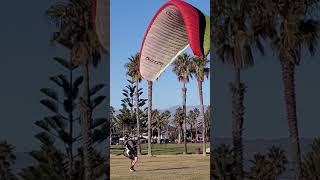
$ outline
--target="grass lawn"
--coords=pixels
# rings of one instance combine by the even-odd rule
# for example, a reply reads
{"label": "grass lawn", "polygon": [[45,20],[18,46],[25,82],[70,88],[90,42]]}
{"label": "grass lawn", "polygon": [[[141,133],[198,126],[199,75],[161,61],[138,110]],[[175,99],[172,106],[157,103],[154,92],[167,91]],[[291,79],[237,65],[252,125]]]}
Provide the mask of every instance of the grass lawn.
{"label": "grass lawn", "polygon": [[[152,151],[153,155],[177,155],[182,154],[183,150],[183,144],[152,144]],[[200,148],[200,149],[202,153],[202,143],[189,143],[188,142],[187,147],[188,154],[194,154],[196,148]],[[122,145],[111,145],[110,150],[110,154],[115,155],[122,155],[123,151],[123,149]],[[142,154],[145,155],[147,154],[147,144],[143,144],[141,145],[142,149]],[[206,143],[206,148],[210,147],[210,143]]]}
{"label": "grass lawn", "polygon": [[210,156],[203,157],[202,155],[157,155],[153,157],[149,157],[144,155],[139,157],[138,163],[135,168],[138,171],[134,172],[129,172],[129,166],[130,160],[122,156],[111,155],[111,172],[110,172],[112,180],[176,180],[210,180],[210,171],[209,167],[210,161]]}

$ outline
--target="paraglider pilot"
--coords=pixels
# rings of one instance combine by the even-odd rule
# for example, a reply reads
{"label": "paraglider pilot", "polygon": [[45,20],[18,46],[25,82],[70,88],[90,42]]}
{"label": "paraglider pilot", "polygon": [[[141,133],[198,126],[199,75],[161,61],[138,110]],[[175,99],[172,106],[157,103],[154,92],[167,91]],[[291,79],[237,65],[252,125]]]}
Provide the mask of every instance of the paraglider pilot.
{"label": "paraglider pilot", "polygon": [[132,138],[127,135],[125,135],[124,138],[124,143],[125,147],[124,152],[124,156],[125,156],[130,159],[131,159],[131,162],[129,170],[132,172],[137,170],[134,169],[134,167],[138,160],[137,151],[137,143],[133,140],[132,139]]}

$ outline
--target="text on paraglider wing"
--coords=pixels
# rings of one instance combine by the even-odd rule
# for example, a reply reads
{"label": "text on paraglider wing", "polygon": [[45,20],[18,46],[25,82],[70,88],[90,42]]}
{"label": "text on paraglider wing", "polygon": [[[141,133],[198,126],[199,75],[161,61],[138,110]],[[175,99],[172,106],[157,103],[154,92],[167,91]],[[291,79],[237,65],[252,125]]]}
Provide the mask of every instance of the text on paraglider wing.
{"label": "text on paraglider wing", "polygon": [[156,61],[156,60],[149,58],[151,57],[146,57],[145,59],[150,62],[155,64],[163,66],[161,65],[165,64],[159,61]]}

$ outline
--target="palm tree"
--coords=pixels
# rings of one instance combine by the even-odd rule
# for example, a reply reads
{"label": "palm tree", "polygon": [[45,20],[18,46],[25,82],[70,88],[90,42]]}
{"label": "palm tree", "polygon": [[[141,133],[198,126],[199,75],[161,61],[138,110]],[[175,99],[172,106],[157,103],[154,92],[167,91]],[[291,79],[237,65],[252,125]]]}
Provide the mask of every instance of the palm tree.
{"label": "palm tree", "polygon": [[288,162],[287,158],[286,158],[284,150],[283,151],[280,147],[272,146],[269,150],[267,157],[270,163],[270,169],[271,169],[269,173],[271,173],[271,179],[276,180],[277,180],[280,175],[284,172],[285,172],[286,168],[285,168]]}
{"label": "palm tree", "polygon": [[157,129],[158,137],[160,133],[160,114],[159,110],[156,109],[152,111],[152,121],[151,125],[152,123],[152,128],[153,128]]}
{"label": "palm tree", "polygon": [[190,82],[189,81],[189,78],[192,77],[191,71],[192,71],[191,63],[191,59],[189,55],[186,53],[183,54],[178,56],[176,60],[173,63],[173,71],[177,76],[179,81],[182,82],[183,87],[182,88],[183,115],[184,127],[184,149],[183,153],[186,154],[187,154],[186,130],[186,90],[187,92],[186,83]]}
{"label": "palm tree", "polygon": [[193,140],[193,129],[195,122],[196,118],[195,120],[193,113],[194,114],[192,110],[190,110],[187,115],[187,122],[190,126],[190,132],[191,140]]}
{"label": "palm tree", "polygon": [[208,140],[210,136],[210,126],[211,122],[210,115],[210,105],[209,105],[206,110],[205,113],[205,118],[204,116],[205,121],[206,131],[205,130],[207,137]]}
{"label": "palm tree", "polygon": [[191,139],[193,139],[193,127],[195,127],[196,131],[196,138],[197,136],[197,119],[199,115],[199,110],[197,108],[193,108],[195,109],[189,111],[188,113],[187,120],[188,118],[188,122],[190,125],[191,135]]}
{"label": "palm tree", "polygon": [[175,113],[173,121],[177,128],[178,132],[178,144],[181,144],[181,138],[182,126],[184,122],[184,116],[183,111],[181,107],[177,108]]}
{"label": "palm tree", "polygon": [[151,139],[151,132],[152,110],[152,89],[153,83],[152,81],[148,81],[148,128],[147,126],[148,132],[148,156],[152,156],[152,152]]}
{"label": "palm tree", "polygon": [[96,68],[101,58],[101,53],[102,47],[99,41],[96,33],[90,21],[90,14],[91,1],[81,0],[83,1],[70,1],[57,3],[49,7],[47,14],[60,30],[53,34],[53,41],[60,43],[71,50],[71,58],[74,63],[81,65],[84,81],[83,86],[82,97],[80,101],[81,123],[81,131],[82,133],[85,175],[86,180],[93,178],[93,174],[92,141],[90,128],[92,125],[92,110],[90,98],[90,80],[89,76],[90,72],[89,67],[92,63]]}
{"label": "palm tree", "polygon": [[1,141],[0,144],[0,179],[9,180],[13,180],[17,179],[13,173],[11,167],[12,169],[13,164],[15,163],[16,157],[13,153],[14,147],[10,144],[9,144],[5,141]]}
{"label": "palm tree", "polygon": [[270,163],[267,158],[267,156],[263,154],[258,153],[254,155],[254,159],[249,161],[252,163],[252,168],[251,166],[250,172],[249,179],[255,180],[259,179],[260,180],[270,180]]}
{"label": "palm tree", "polygon": [[166,129],[165,137],[167,141],[168,138],[169,128],[170,124],[169,126],[169,120],[171,116],[171,115],[170,111],[166,110],[168,111],[162,112],[161,117],[161,122],[162,126]]}
{"label": "palm tree", "polygon": [[115,118],[117,126],[121,129],[123,135],[125,134],[129,134],[131,135],[136,124],[133,120],[135,120],[135,118],[130,110],[127,106],[123,106],[119,111],[119,115],[118,113]]}
{"label": "palm tree", "polygon": [[244,102],[245,85],[241,80],[241,69],[253,66],[254,62],[252,51],[253,46],[257,46],[259,50],[263,51],[259,38],[255,38],[254,34],[251,32],[248,24],[250,20],[248,14],[250,6],[249,0],[241,0],[237,1],[231,0],[217,0],[213,6],[217,6],[214,14],[213,27],[214,25],[213,40],[216,48],[216,52],[220,60],[224,63],[231,65],[234,71],[235,81],[231,83],[232,101],[232,132],[234,151],[236,166],[236,180],[243,180],[243,150],[242,135],[244,116],[244,107],[243,100]]}
{"label": "palm tree", "polygon": [[[198,124],[199,126],[198,121],[196,118],[195,125],[194,124],[195,128],[195,134],[196,142],[198,142]],[[199,109],[197,108],[195,108],[194,111],[197,115],[197,119],[200,113]]]}
{"label": "palm tree", "polygon": [[162,143],[161,142],[161,129],[167,126],[168,124],[167,125],[168,120],[170,117],[171,116],[170,111],[165,111],[161,113],[158,121],[158,144]]}
{"label": "palm tree", "polygon": [[197,80],[198,85],[198,89],[200,102],[200,113],[202,121],[202,131],[203,149],[203,156],[206,156],[206,135],[205,116],[203,100],[203,89],[202,91],[203,84],[205,77],[209,78],[208,77],[210,73],[210,69],[206,66],[209,62],[207,59],[203,58],[194,57],[192,63],[193,73]]}
{"label": "palm tree", "polygon": [[213,157],[211,162],[212,168],[211,179],[217,179],[222,180],[235,179],[234,168],[233,150],[227,145],[223,144],[219,144],[213,151]]}
{"label": "palm tree", "polygon": [[[253,18],[254,30],[258,35],[270,37],[272,43],[271,45],[276,52],[281,65],[282,75],[282,79],[284,87],[284,94],[288,126],[292,152],[292,158],[294,166],[295,179],[302,179],[301,162],[301,155],[299,138],[298,123],[296,108],[295,76],[296,66],[301,62],[301,53],[304,48],[308,49],[313,56],[319,36],[319,23],[318,19],[314,18],[314,13],[311,12],[313,7],[317,5],[319,1],[302,0],[286,1],[278,0],[267,2],[260,0],[256,9],[260,15],[259,20],[257,17]],[[260,20],[264,18],[264,22]]]}
{"label": "palm tree", "polygon": [[151,129],[155,128],[157,131],[157,141],[159,145],[161,141],[161,129],[167,127],[168,123],[169,122],[167,122],[170,117],[171,116],[169,111],[165,111],[161,113],[160,112],[159,110],[155,109],[152,113],[151,128],[149,129]]}
{"label": "palm tree", "polygon": [[318,138],[316,138],[311,145],[311,150],[305,157],[302,165],[303,171],[303,180],[315,180],[320,179],[320,139]]}
{"label": "palm tree", "polygon": [[129,63],[126,63],[125,66],[127,73],[126,74],[131,77],[133,82],[135,82],[136,89],[135,92],[135,108],[136,106],[135,112],[137,124],[137,131],[138,145],[137,147],[138,155],[141,155],[140,138],[140,133],[139,108],[140,107],[139,104],[139,83],[141,80],[141,75],[138,68],[139,57],[139,53],[136,53],[136,54],[128,58],[129,59]]}
{"label": "palm tree", "polygon": [[148,132],[148,156],[152,156],[152,150],[151,141],[152,131],[151,133],[152,125],[152,101],[153,81],[148,81],[148,128],[147,126]]}
{"label": "palm tree", "polygon": [[262,154],[258,153],[254,155],[254,159],[249,161],[253,164],[252,165],[249,175],[249,179],[253,179],[253,180],[257,179],[266,180],[277,180],[282,173],[285,172],[286,168],[285,168],[288,162],[284,152],[281,148],[274,146],[272,146],[267,154]]}

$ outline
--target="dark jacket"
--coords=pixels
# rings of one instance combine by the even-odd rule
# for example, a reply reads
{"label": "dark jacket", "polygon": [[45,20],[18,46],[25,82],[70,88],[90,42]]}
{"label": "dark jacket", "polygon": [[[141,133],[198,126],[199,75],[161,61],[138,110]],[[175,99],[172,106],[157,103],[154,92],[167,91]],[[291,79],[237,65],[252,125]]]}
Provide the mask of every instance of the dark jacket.
{"label": "dark jacket", "polygon": [[131,151],[135,151],[136,153],[137,149],[136,146],[137,146],[135,141],[134,141],[130,139],[125,142],[125,147],[126,147]]}

